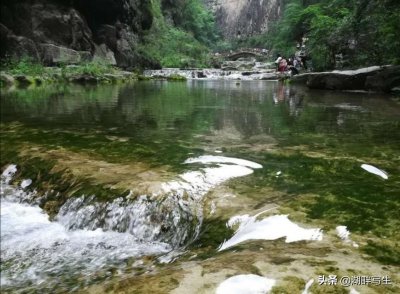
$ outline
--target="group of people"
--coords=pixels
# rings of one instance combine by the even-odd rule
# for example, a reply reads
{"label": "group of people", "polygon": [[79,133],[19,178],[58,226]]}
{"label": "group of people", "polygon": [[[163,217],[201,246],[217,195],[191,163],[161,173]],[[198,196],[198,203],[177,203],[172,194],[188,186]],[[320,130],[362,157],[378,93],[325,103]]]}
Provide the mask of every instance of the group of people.
{"label": "group of people", "polygon": [[288,72],[289,72],[293,75],[294,75],[298,74],[301,69],[307,69],[306,60],[306,56],[304,50],[304,48],[300,49],[300,46],[297,46],[297,50],[294,56],[287,58],[278,54],[277,53],[277,58],[275,61],[277,71],[281,73]]}

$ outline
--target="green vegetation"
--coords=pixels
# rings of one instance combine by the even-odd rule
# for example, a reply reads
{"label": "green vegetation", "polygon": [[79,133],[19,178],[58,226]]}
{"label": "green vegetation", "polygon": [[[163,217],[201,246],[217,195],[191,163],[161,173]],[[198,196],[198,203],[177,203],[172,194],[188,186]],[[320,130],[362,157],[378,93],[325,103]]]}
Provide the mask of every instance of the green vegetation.
{"label": "green vegetation", "polygon": [[118,73],[118,70],[110,65],[96,61],[88,62],[81,63],[77,65],[60,65],[60,71],[52,67],[46,67],[42,64],[34,61],[28,57],[24,57],[20,59],[9,59],[2,62],[1,69],[11,74],[16,75],[44,76],[51,76],[59,72],[63,76],[68,76],[80,74],[85,74],[97,77],[100,77],[106,74]]}
{"label": "green vegetation", "polygon": [[162,6],[160,0],[152,0],[152,11],[154,18],[153,23],[151,28],[144,37],[143,42],[139,46],[139,52],[150,59],[157,60],[164,67],[206,67],[208,63],[209,46],[213,44],[218,38],[211,13],[207,11],[203,4],[198,0],[172,1],[163,1]]}
{"label": "green vegetation", "polygon": [[15,75],[32,75],[30,76],[42,75],[46,73],[46,69],[41,63],[35,62],[30,58],[28,57],[24,57],[20,59],[14,59],[16,58],[4,60],[3,61],[1,65],[1,70],[8,72]]}
{"label": "green vegetation", "polygon": [[363,0],[333,0],[318,0],[314,1],[296,0],[288,0],[285,7],[282,20],[276,24],[274,29],[267,34],[257,35],[241,42],[249,46],[264,46],[268,44],[274,51],[289,56],[293,54],[297,43],[301,43],[303,37],[309,38],[306,44],[309,55],[312,59],[315,68],[321,70],[335,67],[335,54],[344,54],[344,67],[354,67],[381,64],[398,64],[400,60],[398,50],[400,43],[398,36],[400,29],[400,6],[396,0],[373,1]]}
{"label": "green vegetation", "polygon": [[18,86],[25,87],[32,85],[40,85],[44,82],[48,83],[57,82],[64,82],[71,81],[81,83],[85,83],[112,82],[135,79],[137,78],[136,74],[124,72],[117,68],[107,64],[96,61],[82,63],[75,65],[60,65],[57,67],[46,67],[42,64],[34,61],[28,57],[24,57],[20,59],[11,59],[3,61],[0,70],[11,77],[8,81],[1,79],[1,85],[6,84],[9,86],[13,85],[14,83]]}

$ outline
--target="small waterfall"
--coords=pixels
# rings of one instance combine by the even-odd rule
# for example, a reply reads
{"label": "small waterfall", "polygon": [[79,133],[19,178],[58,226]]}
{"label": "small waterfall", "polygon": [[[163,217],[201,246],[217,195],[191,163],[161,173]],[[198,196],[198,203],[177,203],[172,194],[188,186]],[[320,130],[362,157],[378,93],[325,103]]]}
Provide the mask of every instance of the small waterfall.
{"label": "small waterfall", "polygon": [[154,78],[167,79],[177,75],[182,76],[189,80],[199,80],[203,79],[216,80],[278,80],[281,76],[275,72],[275,69],[265,69],[261,64],[257,64],[255,68],[248,70],[238,70],[233,68],[228,70],[216,69],[186,69],[170,68],[166,68],[159,70],[144,70],[144,76]]}
{"label": "small waterfall", "polygon": [[189,158],[184,162],[189,165],[202,164],[197,170],[190,170],[178,176],[176,180],[164,183],[161,190],[153,195],[145,195],[132,199],[128,196],[119,198],[106,202],[98,200],[95,196],[84,196],[71,198],[61,207],[54,221],[50,221],[48,215],[38,206],[27,202],[34,192],[26,192],[25,187],[32,182],[26,179],[20,187],[13,187],[10,183],[18,168],[11,164],[1,175],[1,229],[2,249],[1,253],[2,265],[1,285],[5,290],[18,288],[26,290],[32,285],[41,285],[45,289],[79,282],[87,285],[95,274],[106,278],[112,268],[124,271],[131,258],[137,259],[144,255],[163,256],[162,261],[167,261],[173,250],[178,250],[197,237],[202,223],[202,198],[214,187],[232,178],[248,175],[261,165],[245,160],[220,156],[202,156],[195,158]]}

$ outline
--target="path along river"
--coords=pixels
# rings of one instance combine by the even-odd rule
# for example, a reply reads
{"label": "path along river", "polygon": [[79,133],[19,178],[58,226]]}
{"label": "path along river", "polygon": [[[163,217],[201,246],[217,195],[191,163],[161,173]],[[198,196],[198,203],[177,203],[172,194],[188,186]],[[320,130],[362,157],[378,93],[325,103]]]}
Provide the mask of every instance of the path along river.
{"label": "path along river", "polygon": [[[247,288],[252,293],[265,293],[270,290],[277,293],[326,292],[394,293],[398,290],[400,254],[399,250],[400,170],[400,104],[396,97],[381,94],[315,91],[272,81],[190,80],[186,82],[142,81],[130,84],[89,87],[70,85],[56,85],[31,89],[2,91],[1,103],[1,287],[5,293],[125,292],[130,293],[235,293],[233,289]],[[350,287],[318,285],[322,275],[353,276],[388,276],[392,282],[384,285],[354,285]]]}

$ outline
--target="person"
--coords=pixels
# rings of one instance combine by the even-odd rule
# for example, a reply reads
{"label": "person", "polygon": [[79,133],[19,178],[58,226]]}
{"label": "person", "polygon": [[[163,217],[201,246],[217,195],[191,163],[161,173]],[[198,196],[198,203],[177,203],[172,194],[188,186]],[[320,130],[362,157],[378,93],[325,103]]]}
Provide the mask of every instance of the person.
{"label": "person", "polygon": [[285,57],[282,57],[280,61],[278,71],[282,73],[286,71],[287,69],[287,61]]}
{"label": "person", "polygon": [[289,58],[288,61],[288,69],[290,70],[291,74],[291,75],[295,75],[299,73],[294,64],[296,61],[296,59],[294,58]]}
{"label": "person", "polygon": [[276,70],[279,71],[280,61],[281,63],[282,58],[280,54],[277,54],[277,59],[275,61],[276,66]]}

